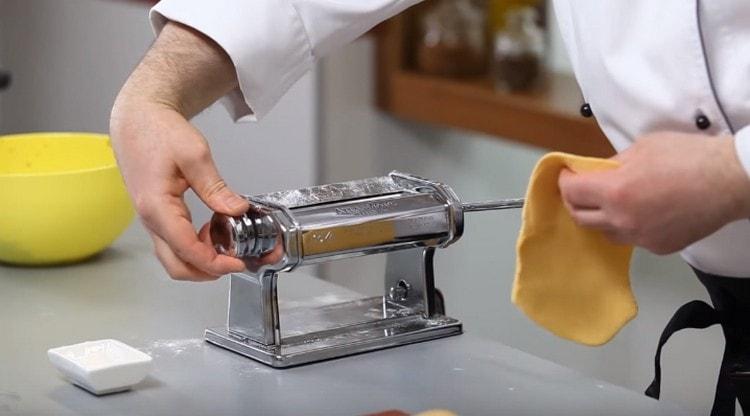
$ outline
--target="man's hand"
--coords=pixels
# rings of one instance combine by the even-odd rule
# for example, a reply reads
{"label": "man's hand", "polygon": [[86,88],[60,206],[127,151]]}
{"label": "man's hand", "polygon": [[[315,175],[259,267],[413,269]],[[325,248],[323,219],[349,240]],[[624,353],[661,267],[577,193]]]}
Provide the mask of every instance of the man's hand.
{"label": "man's hand", "polygon": [[729,222],[750,217],[750,180],[737,157],[732,137],[712,137],[679,133],[663,132],[642,137],[627,150],[615,157],[621,164],[619,168],[609,171],[575,174],[567,169],[560,174],[559,185],[564,202],[575,221],[582,226],[601,230],[615,242],[640,246],[658,254],[668,254],[679,250],[711,234]]}
{"label": "man's hand", "polygon": [[156,255],[172,277],[181,280],[213,280],[224,274],[241,271],[245,268],[241,260],[217,254],[210,243],[207,225],[196,234],[190,213],[184,201],[184,193],[192,188],[205,204],[214,211],[229,215],[242,215],[249,207],[247,201],[232,192],[221,178],[213,161],[208,144],[201,133],[187,121],[236,86],[237,82],[232,63],[219,46],[193,30],[175,23],[168,23],[150,50],[125,84],[115,103],[110,124],[111,138],[126,185],[140,215],[154,242]]}

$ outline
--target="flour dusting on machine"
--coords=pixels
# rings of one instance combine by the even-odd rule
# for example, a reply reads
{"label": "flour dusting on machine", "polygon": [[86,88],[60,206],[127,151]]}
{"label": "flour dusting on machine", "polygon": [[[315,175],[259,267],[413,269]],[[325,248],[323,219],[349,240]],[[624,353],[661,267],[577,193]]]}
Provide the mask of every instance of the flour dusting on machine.
{"label": "flour dusting on machine", "polygon": [[[206,341],[275,367],[289,367],[369,351],[460,334],[462,330],[462,322],[444,315],[443,299],[434,286],[433,261],[436,249],[449,246],[463,235],[464,212],[517,208],[523,206],[523,199],[513,199],[470,204],[462,203],[449,186],[408,174],[393,172],[387,176],[248,197],[252,207],[242,218],[215,214],[211,222],[211,239],[221,253],[244,259],[247,271],[230,275],[229,312],[227,326],[206,329]],[[278,275],[301,266],[378,253],[387,253],[383,295],[330,305],[286,310],[284,324],[286,336],[282,336],[277,288]]]}

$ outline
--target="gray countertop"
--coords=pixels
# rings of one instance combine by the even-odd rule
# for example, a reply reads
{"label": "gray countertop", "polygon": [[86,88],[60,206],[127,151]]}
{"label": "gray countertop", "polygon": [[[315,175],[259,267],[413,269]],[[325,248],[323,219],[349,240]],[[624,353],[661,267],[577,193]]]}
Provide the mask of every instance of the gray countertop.
{"label": "gray countertop", "polygon": [[[284,370],[275,370],[201,341],[204,328],[222,323],[226,315],[226,281],[204,284],[179,283],[169,280],[151,254],[150,244],[139,226],[134,226],[111,248],[90,262],[58,268],[28,268],[0,267],[0,407],[0,414],[183,415],[356,415],[393,409],[414,412],[435,408],[449,409],[463,415],[686,415],[684,411],[668,403],[654,401],[640,394],[587,377],[571,370],[492,341],[471,336],[472,322],[464,322],[465,335]],[[150,377],[131,391],[98,398],[66,382],[47,361],[47,348],[104,338],[117,338],[154,356],[154,367]],[[353,296],[350,291],[311,277],[294,275],[280,281],[280,296],[287,302],[322,302]]]}

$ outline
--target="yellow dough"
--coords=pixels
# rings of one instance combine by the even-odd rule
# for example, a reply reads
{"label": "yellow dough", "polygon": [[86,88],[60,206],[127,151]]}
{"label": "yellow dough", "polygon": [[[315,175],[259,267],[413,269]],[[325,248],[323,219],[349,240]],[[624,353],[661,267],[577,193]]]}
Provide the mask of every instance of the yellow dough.
{"label": "yellow dough", "polygon": [[517,244],[517,264],[512,296],[512,300],[529,318],[558,336],[586,345],[596,346],[606,343],[637,314],[637,305],[630,286],[629,267],[633,247],[611,243],[602,233],[577,226],[563,204],[558,185],[559,175],[564,166],[577,173],[617,168],[618,162],[606,159],[590,158],[560,153],[549,153],[540,160],[532,173],[523,210],[523,221]]}

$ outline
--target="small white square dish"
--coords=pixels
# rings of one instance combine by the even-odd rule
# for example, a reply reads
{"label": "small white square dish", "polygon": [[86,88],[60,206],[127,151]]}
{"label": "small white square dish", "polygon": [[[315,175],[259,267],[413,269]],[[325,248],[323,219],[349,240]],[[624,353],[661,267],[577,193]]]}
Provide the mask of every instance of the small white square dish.
{"label": "small white square dish", "polygon": [[147,376],[151,368],[152,358],[148,355],[122,342],[111,339],[91,341],[55,348],[48,350],[48,356],[52,364],[67,378],[74,384],[96,395],[101,395],[128,390]]}

